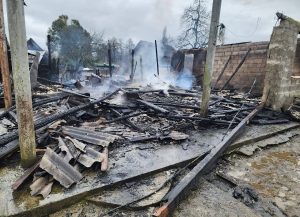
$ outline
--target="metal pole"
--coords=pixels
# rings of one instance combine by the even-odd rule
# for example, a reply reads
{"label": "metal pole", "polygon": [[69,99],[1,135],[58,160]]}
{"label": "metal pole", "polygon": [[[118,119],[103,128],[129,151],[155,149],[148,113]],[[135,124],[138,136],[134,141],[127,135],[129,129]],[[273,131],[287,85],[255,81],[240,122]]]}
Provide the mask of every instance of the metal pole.
{"label": "metal pole", "polygon": [[0,0],[0,65],[2,78],[2,82],[4,93],[4,97],[5,109],[11,108],[12,104],[12,99],[11,88],[10,75],[8,63],[7,47],[5,31],[4,17],[3,8],[3,4],[2,0]]}
{"label": "metal pole", "polygon": [[144,78],[143,71],[142,56],[141,55],[140,58],[140,66],[141,76],[141,80],[145,79]]}
{"label": "metal pole", "polygon": [[203,82],[203,90],[201,107],[200,112],[200,117],[206,117],[207,115],[210,97],[211,89],[211,84],[213,69],[215,52],[218,28],[220,13],[222,0],[214,0],[213,3],[212,13],[211,20],[209,37],[208,44],[207,52],[206,63]]}
{"label": "metal pole", "polygon": [[156,56],[157,70],[157,74],[159,77],[159,69],[158,56],[157,47],[157,43],[155,39],[155,44]]}
{"label": "metal pole", "polygon": [[36,148],[34,128],[33,116],[31,88],[30,82],[28,58],[27,51],[26,32],[25,25],[24,8],[23,1],[19,0],[7,0],[7,5],[8,23],[10,40],[13,75],[14,87],[15,92],[17,113],[18,123],[19,141],[21,153],[21,167],[30,167],[35,163],[36,159]]}

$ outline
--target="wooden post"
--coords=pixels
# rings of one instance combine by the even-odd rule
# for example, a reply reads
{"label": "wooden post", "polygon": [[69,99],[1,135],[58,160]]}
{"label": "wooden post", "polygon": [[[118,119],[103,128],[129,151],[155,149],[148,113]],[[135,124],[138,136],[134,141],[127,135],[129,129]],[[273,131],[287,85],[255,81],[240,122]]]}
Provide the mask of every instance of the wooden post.
{"label": "wooden post", "polygon": [[7,8],[8,22],[10,41],[12,63],[14,87],[16,100],[16,104],[18,124],[19,141],[21,153],[21,166],[25,168],[32,166],[36,161],[36,147],[35,138],[33,117],[32,100],[30,80],[29,73],[29,69],[27,49],[26,34],[25,24],[24,9],[23,1],[19,0],[7,0]]}
{"label": "wooden post", "polygon": [[49,35],[47,35],[47,39],[48,53],[48,59],[49,57],[48,62],[50,72],[52,72],[52,65],[51,50],[51,36]]}
{"label": "wooden post", "polygon": [[56,71],[58,78],[59,76],[59,70],[60,58],[57,58]]}
{"label": "wooden post", "polygon": [[157,70],[157,74],[159,77],[159,69],[158,56],[157,47],[157,43],[155,39],[155,46],[156,56]]}
{"label": "wooden post", "polygon": [[130,80],[133,81],[134,66],[134,51],[132,48],[131,56],[132,54],[131,63],[131,71]]}
{"label": "wooden post", "polygon": [[0,0],[0,64],[2,79],[3,88],[4,92],[4,97],[5,109],[7,109],[11,107],[12,106],[12,102],[11,85],[9,67],[8,62],[7,47],[5,31],[4,17],[3,8],[3,4],[2,0]]}
{"label": "wooden post", "polygon": [[141,80],[145,79],[144,78],[143,71],[142,56],[142,54],[140,57],[140,66],[141,76]]}
{"label": "wooden post", "polygon": [[108,53],[109,67],[110,79],[112,76],[112,67],[111,52],[111,48],[110,43],[108,43],[109,49],[108,48]]}
{"label": "wooden post", "polygon": [[213,4],[211,20],[209,36],[207,52],[205,69],[204,73],[203,86],[203,90],[201,107],[200,112],[200,117],[206,117],[207,115],[210,98],[211,88],[212,72],[213,74],[214,58],[215,54],[216,44],[218,29],[219,20],[222,0],[213,0]]}

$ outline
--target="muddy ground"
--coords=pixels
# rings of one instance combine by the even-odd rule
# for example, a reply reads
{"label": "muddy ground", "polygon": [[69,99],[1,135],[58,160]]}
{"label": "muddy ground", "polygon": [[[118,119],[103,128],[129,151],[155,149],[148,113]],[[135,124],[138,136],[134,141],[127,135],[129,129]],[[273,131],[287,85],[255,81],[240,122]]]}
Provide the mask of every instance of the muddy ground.
{"label": "muddy ground", "polygon": [[[190,193],[186,200],[182,201],[175,211],[170,215],[175,217],[184,216],[264,216],[286,216],[293,217],[300,216],[300,146],[300,129],[295,129],[282,134],[278,135],[270,139],[248,145],[248,148],[255,147],[252,151],[252,155],[248,156],[241,152],[233,152],[222,157],[219,161],[214,170],[209,172]],[[92,199],[87,199],[68,208],[51,215],[51,217],[66,216],[97,216],[118,205],[102,201],[96,203]],[[151,216],[154,211],[162,204],[158,203],[148,203],[148,205],[141,207],[137,206],[125,209],[120,209],[113,213],[105,216]],[[140,184],[137,182],[132,184],[125,183],[118,188],[102,193],[107,196],[107,201],[114,191],[116,193],[113,197],[118,197],[118,192],[121,189],[131,189],[131,194],[136,195],[132,189],[138,188]],[[157,183],[147,183],[154,188]]]}

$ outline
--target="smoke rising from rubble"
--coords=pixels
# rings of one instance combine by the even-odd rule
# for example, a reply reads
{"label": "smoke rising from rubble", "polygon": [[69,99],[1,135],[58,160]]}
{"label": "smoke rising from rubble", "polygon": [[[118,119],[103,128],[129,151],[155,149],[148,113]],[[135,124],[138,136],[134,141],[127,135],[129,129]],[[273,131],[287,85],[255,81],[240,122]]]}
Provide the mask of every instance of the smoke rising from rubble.
{"label": "smoke rising from rubble", "polygon": [[[179,87],[185,89],[191,89],[193,83],[196,79],[189,69],[185,68],[180,72],[170,72],[170,60],[165,56],[170,56],[171,51],[169,51],[160,43],[158,43],[158,47],[159,71],[159,76],[157,76],[156,57],[154,43],[153,43],[152,47],[149,43],[145,43],[139,47],[138,52],[135,53],[135,61],[138,60],[135,74],[134,79],[135,84],[142,86],[150,86],[154,89],[163,89],[167,95],[167,90],[173,87]],[[143,61],[143,80],[141,77],[140,63],[139,60],[141,54]]]}

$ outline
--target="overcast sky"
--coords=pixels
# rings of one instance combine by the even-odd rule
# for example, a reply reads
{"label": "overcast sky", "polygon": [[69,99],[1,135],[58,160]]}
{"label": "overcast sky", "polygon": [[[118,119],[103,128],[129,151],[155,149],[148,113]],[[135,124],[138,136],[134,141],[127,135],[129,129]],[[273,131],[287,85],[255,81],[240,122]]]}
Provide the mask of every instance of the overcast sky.
{"label": "overcast sky", "polygon": [[[131,37],[136,45],[139,40],[153,41],[161,39],[164,26],[167,26],[167,34],[175,38],[180,32],[180,17],[185,7],[191,4],[194,0],[83,0],[25,0],[27,7],[25,5],[25,14],[27,38],[33,38],[42,48],[46,48],[45,42],[48,29],[53,21],[63,14],[68,15],[70,19],[77,19],[86,30],[91,31],[105,31],[104,38],[114,37],[126,40]],[[222,4],[220,20],[227,28],[225,43],[235,43],[249,41],[268,41],[274,25],[276,21],[275,13],[279,11],[296,20],[300,21],[300,0],[223,0]],[[212,0],[207,0],[207,9],[211,12],[212,6]],[[4,9],[6,14],[6,5],[4,0]],[[257,21],[259,17],[260,19],[257,27]],[[236,37],[238,36],[250,36],[248,37]],[[6,25],[6,32],[8,28]]]}

